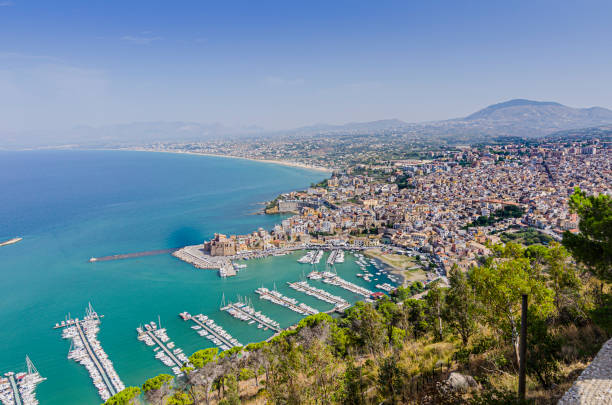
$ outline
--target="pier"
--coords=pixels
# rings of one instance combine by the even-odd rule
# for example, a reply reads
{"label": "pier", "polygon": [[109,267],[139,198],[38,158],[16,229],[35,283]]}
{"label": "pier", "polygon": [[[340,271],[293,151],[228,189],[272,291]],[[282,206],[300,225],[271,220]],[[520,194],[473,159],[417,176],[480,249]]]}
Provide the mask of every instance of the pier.
{"label": "pier", "polygon": [[10,372],[5,373],[6,379],[0,379],[0,402],[6,405],[38,405],[39,403],[35,395],[36,386],[47,378],[42,378],[27,355],[26,357],[27,372],[18,373]]}
{"label": "pier", "polygon": [[141,257],[158,255],[167,254],[171,254],[179,250],[178,248],[173,248],[175,249],[170,249],[156,250],[141,252],[114,255],[101,257],[93,257],[89,259],[89,263],[117,260],[133,258]]}
{"label": "pier", "polygon": [[310,285],[305,281],[300,282],[293,282],[295,283],[288,282],[289,286],[297,291],[299,291],[316,298],[320,300],[335,305],[334,311],[342,312],[351,305],[348,302],[342,298],[331,294],[324,290],[316,288]]}
{"label": "pier", "polygon": [[277,322],[272,320],[259,312],[257,312],[251,307],[244,303],[230,303],[227,305],[222,307],[221,310],[227,311],[231,315],[236,318],[252,324],[258,323],[258,328],[264,328],[272,330],[275,332],[279,332],[282,330]]}
{"label": "pier", "polygon": [[19,389],[15,380],[15,374],[11,372],[6,374],[9,380],[11,387],[13,395],[13,398],[15,405],[22,405],[21,396]]}
{"label": "pier", "polygon": [[359,286],[353,283],[347,281],[341,278],[335,274],[330,272],[324,272],[319,274],[322,276],[322,282],[340,287],[344,289],[352,292],[359,295],[369,298],[373,292],[365,288]]}
{"label": "pier", "polygon": [[272,291],[264,287],[260,287],[254,291],[259,295],[261,299],[267,300],[278,305],[285,307],[295,312],[305,315],[313,315],[319,313],[319,311],[305,304],[301,303],[294,299],[285,296],[276,291],[272,290]]}
{"label": "pier", "polygon": [[242,346],[241,344],[222,328],[215,324],[213,320],[202,314],[193,315],[193,316],[186,312],[179,314],[179,315],[184,321],[191,320],[204,331],[208,334],[208,336],[201,334],[202,337],[210,338],[210,336],[214,337],[219,343],[212,341],[223,350],[227,350],[233,347]]}
{"label": "pier", "polygon": [[78,319],[76,319],[75,326],[84,345],[85,349],[102,377],[112,397],[115,394],[120,391],[112,384],[105,368],[103,367],[94,351],[92,350],[91,345],[84,332]]}
{"label": "pier", "polygon": [[102,399],[106,400],[117,393],[123,390],[125,387],[114,369],[113,365],[97,340],[95,336],[99,330],[100,318],[93,309],[90,303],[86,311],[86,316],[81,320],[77,318],[73,319],[69,318],[60,325],[56,323],[56,327],[65,327],[62,334],[62,338],[72,339],[72,344],[68,357],[80,363],[86,367]]}
{"label": "pier", "polygon": [[155,323],[151,322],[150,324],[146,324],[144,331],[141,327],[137,328],[138,336],[138,340],[144,341],[149,346],[157,345],[162,352],[158,352],[157,348],[155,357],[171,368],[174,373],[178,376],[184,375],[181,369],[184,366],[190,365],[187,357],[180,348],[174,348],[174,344],[172,342],[165,344],[170,340],[166,333],[166,330],[162,328],[158,329]]}

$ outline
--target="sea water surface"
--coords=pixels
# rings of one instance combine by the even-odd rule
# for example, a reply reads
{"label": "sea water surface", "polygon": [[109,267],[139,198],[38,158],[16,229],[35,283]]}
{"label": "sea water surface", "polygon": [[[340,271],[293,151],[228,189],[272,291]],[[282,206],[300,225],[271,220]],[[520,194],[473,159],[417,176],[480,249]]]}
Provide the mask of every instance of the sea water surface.
{"label": "sea water surface", "polygon": [[[68,314],[81,317],[89,301],[104,316],[98,338],[126,386],[141,385],[147,378],[172,371],[155,358],[153,350],[137,340],[135,328],[143,323],[160,320],[172,340],[188,354],[203,348],[212,347],[212,343],[196,334],[177,314],[183,311],[207,314],[244,344],[266,339],[272,334],[237,320],[218,310],[223,296],[235,300],[237,295],[249,298],[257,308],[286,327],[302,319],[299,314],[259,299],[253,290],[261,285],[278,290],[320,310],[330,310],[331,305],[290,289],[286,282],[299,280],[311,267],[296,262],[302,253],[246,261],[247,267],[234,278],[220,279],[215,271],[197,269],[169,255],[161,255],[89,264],[90,257],[179,247],[203,242],[215,233],[249,233],[260,227],[268,229],[281,220],[280,216],[252,215],[261,208],[260,203],[273,198],[279,193],[303,188],[326,177],[327,173],[244,160],[202,156],[120,151],[29,151],[25,152],[0,152],[0,241],[19,236],[25,238],[20,243],[0,248],[0,373],[24,370],[26,353],[47,380],[37,386],[37,397],[42,405],[84,405],[102,402],[84,366],[66,358],[71,342],[61,338],[61,330],[51,328]],[[338,275],[363,286],[374,287],[354,275],[359,271],[350,254],[345,263],[337,265]],[[360,298],[344,290],[315,281],[315,285],[354,302]]]}

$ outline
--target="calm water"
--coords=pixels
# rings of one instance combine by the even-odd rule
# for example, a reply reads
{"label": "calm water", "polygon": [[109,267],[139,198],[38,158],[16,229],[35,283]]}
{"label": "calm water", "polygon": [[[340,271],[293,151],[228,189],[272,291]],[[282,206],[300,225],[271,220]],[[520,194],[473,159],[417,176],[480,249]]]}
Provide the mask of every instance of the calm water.
{"label": "calm water", "polygon": [[[233,299],[238,294],[251,298],[254,306],[287,327],[302,317],[289,310],[259,299],[253,291],[257,286],[277,287],[279,291],[321,310],[328,310],[332,306],[287,288],[286,282],[298,280],[310,268],[295,261],[301,254],[253,260],[235,278],[221,280],[214,271],[199,270],[168,255],[90,264],[88,257],[169,248],[199,243],[216,233],[245,233],[262,227],[269,229],[282,218],[275,216],[251,215],[261,207],[258,203],[272,198],[279,193],[307,186],[326,177],[324,173],[242,160],[197,156],[131,152],[89,151],[46,151],[42,152],[0,152],[0,241],[19,235],[25,239],[17,244],[0,248],[0,372],[24,370],[24,357],[27,353],[47,381],[38,386],[37,397],[43,405],[99,404],[101,400],[84,367],[66,357],[71,345],[52,326],[67,315],[82,316],[88,301],[104,316],[98,337],[126,386],[142,384],[145,379],[170,370],[154,358],[152,349],[136,339],[135,329],[139,324],[160,318],[171,339],[188,354],[213,345],[199,336],[177,317],[179,312],[206,313],[243,343],[263,340],[271,335],[218,310],[223,295]],[[354,275],[359,271],[352,256],[348,255],[346,263],[337,265],[339,275],[364,286],[369,285]],[[317,286],[355,302],[359,298],[339,288],[314,282]]]}

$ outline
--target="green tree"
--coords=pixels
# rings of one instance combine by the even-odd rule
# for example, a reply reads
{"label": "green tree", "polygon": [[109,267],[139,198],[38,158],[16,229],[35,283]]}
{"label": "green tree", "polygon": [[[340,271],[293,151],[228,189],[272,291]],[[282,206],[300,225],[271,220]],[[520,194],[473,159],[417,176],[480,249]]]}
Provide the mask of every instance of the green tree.
{"label": "green tree", "polygon": [[519,337],[521,302],[521,294],[528,294],[529,298],[530,311],[539,318],[544,318],[553,312],[554,308],[553,301],[553,292],[547,288],[543,281],[533,277],[533,273],[528,258],[503,258],[496,260],[488,266],[484,266],[472,268],[469,275],[470,282],[475,289],[476,297],[480,304],[483,316],[490,326],[496,329],[506,338],[511,341],[514,348],[516,364],[519,360]]}
{"label": "green tree", "polygon": [[135,405],[139,403],[138,397],[141,393],[141,389],[138,387],[128,387],[114,395],[105,402],[104,405]]}
{"label": "green tree", "polygon": [[448,324],[461,338],[464,347],[467,346],[470,336],[475,332],[477,324],[476,320],[477,314],[477,307],[474,295],[473,290],[469,284],[466,275],[454,264],[449,273],[449,281],[450,287],[445,297],[446,302],[444,314],[445,320]]}
{"label": "green tree", "polygon": [[239,385],[235,375],[231,374],[223,378],[225,379],[224,384],[226,388],[225,393],[225,397],[219,403],[219,405],[239,405],[241,404],[239,388]]}
{"label": "green tree", "polygon": [[147,401],[155,405],[163,405],[164,398],[170,394],[170,384],[174,377],[170,375],[166,374],[161,374],[148,380],[143,384],[142,389],[143,392]]}
{"label": "green tree", "polygon": [[580,216],[579,227],[580,233],[576,234],[566,231],[563,236],[563,244],[576,260],[585,264],[599,277],[604,280],[612,280],[612,198],[604,194],[587,196],[578,186],[570,197],[569,204],[571,211],[576,213]]}
{"label": "green tree", "polygon": [[426,309],[426,303],[420,300],[413,299],[409,299],[404,302],[403,309],[407,324],[412,331],[414,339],[416,339],[424,335],[427,331],[429,327],[429,323],[427,322]]}
{"label": "green tree", "polygon": [[363,367],[355,365],[351,359],[348,363],[344,376],[342,403],[348,405],[363,405],[367,404],[366,399],[366,392],[368,385],[363,373]]}
{"label": "green tree", "polygon": [[167,404],[170,405],[190,405],[194,404],[193,400],[185,393],[178,391],[177,391],[167,400]]}
{"label": "green tree", "polygon": [[190,363],[197,368],[201,368],[208,363],[214,360],[218,354],[218,348],[209,348],[207,349],[200,350],[192,354],[189,358]]}
{"label": "green tree", "polygon": [[347,327],[350,340],[353,346],[367,352],[377,353],[381,351],[387,340],[386,329],[384,324],[382,315],[369,303],[365,303],[360,301],[346,311],[345,316],[342,320],[342,324]]}
{"label": "green tree", "polygon": [[430,286],[429,290],[425,298],[427,305],[427,314],[429,322],[433,329],[435,338],[438,340],[443,340],[443,334],[442,315],[443,317],[445,298],[444,300],[445,290],[440,287],[438,282],[433,282]]}
{"label": "green tree", "polygon": [[385,358],[380,366],[378,378],[379,389],[381,396],[386,399],[382,403],[395,404],[404,403],[404,399],[402,395],[404,383],[403,382],[404,373],[398,364],[398,357],[395,353],[390,356]]}

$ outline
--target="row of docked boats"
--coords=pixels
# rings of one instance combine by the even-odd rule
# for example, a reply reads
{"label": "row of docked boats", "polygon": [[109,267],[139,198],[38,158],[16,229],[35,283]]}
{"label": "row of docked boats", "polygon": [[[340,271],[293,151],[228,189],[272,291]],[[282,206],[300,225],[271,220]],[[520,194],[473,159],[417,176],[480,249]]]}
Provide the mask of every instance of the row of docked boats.
{"label": "row of docked boats", "polygon": [[323,250],[309,250],[304,256],[299,259],[298,260],[299,263],[308,264],[318,264],[323,256],[324,252]]}
{"label": "row of docked boats", "polygon": [[377,284],[376,287],[377,288],[385,291],[389,293],[395,289],[395,287],[388,283],[384,283],[382,284]]}
{"label": "row of docked boats", "polygon": [[289,309],[300,314],[308,316],[309,315],[313,315],[319,313],[319,311],[303,303],[299,303],[296,299],[287,297],[275,290],[270,290],[264,287],[260,287],[254,291],[259,295],[260,298],[271,302]]}
{"label": "row of docked boats", "polygon": [[214,320],[203,314],[191,315],[187,312],[184,312],[179,315],[184,321],[191,320],[196,324],[190,327],[195,330],[199,335],[208,339],[221,349],[224,350],[228,350],[233,347],[241,346],[240,342],[232,336],[224,329],[219,325],[216,324]]}
{"label": "row of docked boats", "polygon": [[68,358],[76,361],[85,366],[101,398],[105,401],[113,395],[123,390],[125,386],[116,372],[113,365],[97,338],[100,321],[98,315],[93,310],[90,305],[83,320],[77,318],[69,320],[70,326],[65,327],[62,332],[62,337],[72,341],[71,349],[68,354]]}
{"label": "row of docked boats", "polygon": [[337,275],[331,272],[321,272],[322,282],[328,284],[337,286],[352,292],[359,295],[369,298],[372,293],[372,291],[343,279]]}
{"label": "row of docked boats", "polygon": [[0,377],[0,402],[4,405],[38,405],[39,403],[35,395],[35,390],[37,385],[47,379],[40,375],[29,358],[26,355],[27,372],[17,372],[19,373],[9,372],[5,373],[4,377]]}
{"label": "row of docked boats", "polygon": [[184,375],[181,369],[182,366],[189,364],[189,360],[181,348],[178,348],[170,339],[165,328],[158,327],[155,322],[151,322],[137,328],[136,329],[138,333],[138,340],[142,341],[148,346],[154,346],[155,358],[162,362],[166,366],[170,367],[174,374],[178,376]]}
{"label": "row of docked boats", "polygon": [[344,263],[345,260],[344,255],[344,251],[342,250],[332,250],[329,256],[328,255],[327,263],[328,265],[332,265],[336,263]]}
{"label": "row of docked boats", "polygon": [[324,290],[316,288],[310,285],[305,281],[301,281],[293,283],[289,282],[288,285],[295,290],[306,294],[314,297],[318,299],[335,305],[336,306],[344,306],[348,305],[348,302],[342,298],[334,295]]}
{"label": "row of docked boats", "polygon": [[260,312],[255,310],[251,305],[240,301],[235,303],[230,303],[220,309],[226,311],[235,318],[246,322],[249,324],[257,324],[257,328],[266,330],[271,329],[275,331],[280,331],[280,324]]}

